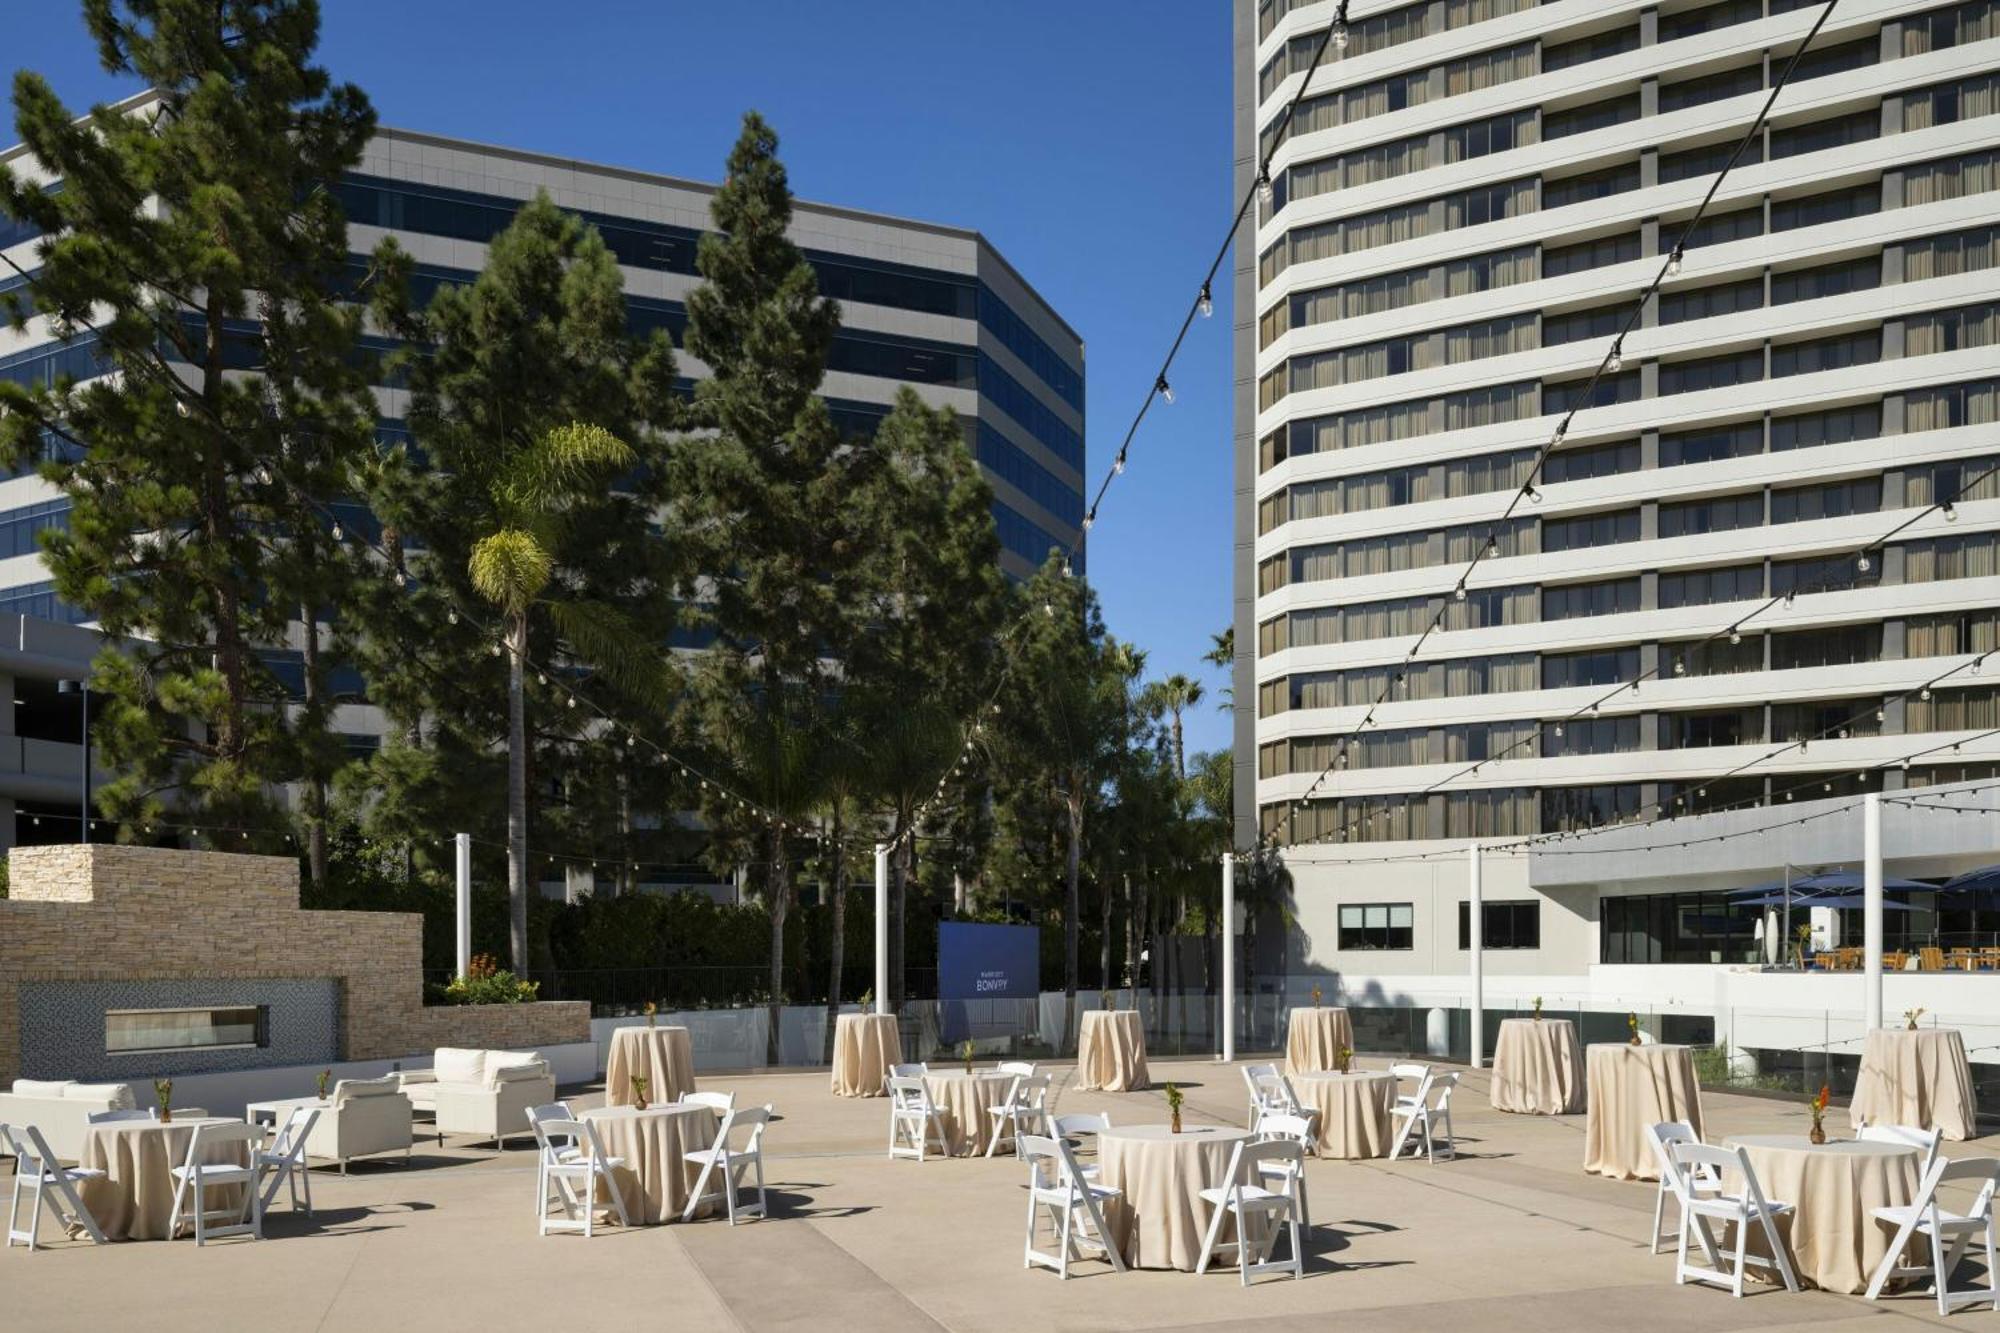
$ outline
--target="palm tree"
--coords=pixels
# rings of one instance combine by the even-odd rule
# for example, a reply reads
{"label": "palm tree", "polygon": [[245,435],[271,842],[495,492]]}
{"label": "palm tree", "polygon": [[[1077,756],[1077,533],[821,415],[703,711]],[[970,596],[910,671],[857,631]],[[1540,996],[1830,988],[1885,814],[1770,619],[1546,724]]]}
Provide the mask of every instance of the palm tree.
{"label": "palm tree", "polygon": [[1183,740],[1183,713],[1196,705],[1205,697],[1205,690],[1200,682],[1177,672],[1161,681],[1148,683],[1141,697],[1141,709],[1154,716],[1167,715],[1171,717],[1171,742],[1176,776],[1185,782],[1187,776]]}
{"label": "palm tree", "polygon": [[[1212,647],[1203,657],[1204,661],[1222,670],[1226,675],[1233,672],[1235,656],[1234,629],[1233,625],[1220,632],[1211,635]],[[1226,685],[1221,689],[1218,707],[1227,710],[1233,706],[1233,685]]]}
{"label": "palm tree", "polygon": [[[511,948],[516,971],[528,969],[527,737],[524,694],[530,614],[551,584],[564,521],[573,503],[599,489],[605,478],[630,465],[636,457],[630,447],[600,427],[576,423],[549,430],[505,459],[490,484],[493,529],[477,538],[471,549],[467,570],[474,589],[502,612],[508,658],[508,777],[507,832]],[[601,642],[607,622],[608,610],[551,606],[558,622]]]}

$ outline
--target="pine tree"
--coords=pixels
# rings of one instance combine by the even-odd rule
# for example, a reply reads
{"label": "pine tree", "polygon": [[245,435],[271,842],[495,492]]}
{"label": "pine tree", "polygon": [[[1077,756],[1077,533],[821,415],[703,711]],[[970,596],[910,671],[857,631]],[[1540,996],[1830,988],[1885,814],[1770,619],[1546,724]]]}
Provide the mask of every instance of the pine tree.
{"label": "pine tree", "polygon": [[373,410],[348,363],[358,321],[332,298],[346,251],[345,221],[328,187],[358,161],[375,123],[367,98],[310,63],[319,32],[317,5],[304,0],[92,0],[84,15],[106,71],[144,80],[158,100],[134,113],[100,105],[80,122],[35,73],[16,76],[15,125],[38,168],[62,183],[53,191],[0,166],[0,210],[39,227],[38,272],[8,311],[18,327],[35,316],[113,375],[79,384],[67,376],[31,389],[0,383],[0,444],[16,457],[37,457],[47,431],[85,446],[41,469],[71,500],[69,526],[46,537],[46,559],[58,594],[132,645],[97,658],[93,686],[104,701],[95,742],[116,775],[97,792],[106,813],[130,826],[157,816],[169,798],[221,823],[266,823],[271,786],[299,774],[302,746],[320,769],[318,741],[298,731],[326,725],[323,708],[298,717],[270,652],[285,647],[301,604],[325,605],[324,517],[298,503],[366,439]]}
{"label": "pine tree", "polygon": [[[506,831],[513,964],[529,968],[529,788],[543,789],[572,757],[618,745],[587,709],[570,706],[567,684],[624,718],[652,726],[672,702],[673,550],[653,521],[664,496],[664,439],[680,422],[672,349],[663,331],[640,338],[628,331],[621,271],[597,231],[539,196],[489,246],[486,267],[471,285],[441,287],[421,311],[408,305],[409,259],[391,239],[377,251],[373,287],[375,312],[405,343],[390,365],[408,377],[411,448],[387,446],[370,471],[374,507],[403,543],[422,550],[411,589],[374,608],[362,653],[373,689],[392,718],[456,752],[507,755]],[[391,789],[410,796],[435,788],[440,770],[399,743],[375,765]],[[504,622],[497,630],[460,609],[496,605]],[[551,685],[546,664],[566,678]]]}

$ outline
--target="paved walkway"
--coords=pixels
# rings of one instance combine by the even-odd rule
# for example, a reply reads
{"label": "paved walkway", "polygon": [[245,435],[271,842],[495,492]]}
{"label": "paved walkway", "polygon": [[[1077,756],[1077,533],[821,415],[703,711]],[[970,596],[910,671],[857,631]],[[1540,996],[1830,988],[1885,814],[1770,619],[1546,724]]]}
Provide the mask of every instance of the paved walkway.
{"label": "paved walkway", "polygon": [[[1308,1276],[1240,1289],[1234,1272],[1112,1274],[1100,1264],[1081,1264],[1069,1282],[1022,1268],[1020,1171],[1010,1159],[887,1161],[885,1103],[832,1098],[823,1072],[702,1079],[702,1087],[734,1089],[740,1105],[771,1101],[783,1118],[766,1136],[774,1220],[731,1228],[720,1222],[538,1238],[531,1213],[533,1153],[420,1148],[414,1165],[358,1166],[350,1177],[315,1172],[316,1219],[273,1214],[265,1243],[67,1245],[0,1254],[0,1329],[232,1329],[489,1330],[730,1329],[1060,1331],[1111,1329],[1245,1330],[1337,1321],[1342,1330],[1475,1331],[1812,1329],[1826,1333],[1940,1322],[1926,1297],[1869,1305],[1858,1298],[1763,1289],[1739,1303],[1725,1292],[1672,1286],[1670,1258],[1646,1250],[1654,1187],[1607,1181],[1581,1172],[1583,1119],[1504,1116],[1487,1108],[1485,1075],[1468,1074],[1453,1107],[1462,1149],[1457,1162],[1313,1162],[1309,1170],[1316,1227]],[[1237,1070],[1207,1062],[1153,1061],[1153,1078],[1183,1085],[1190,1121],[1241,1123],[1244,1087]],[[1799,1104],[1710,1094],[1705,1100],[1710,1134],[1804,1130],[1806,1113]],[[1108,1111],[1117,1123],[1165,1122],[1163,1095],[1077,1093],[1057,1068],[1060,1111]],[[1960,1313],[1959,1326],[1994,1318],[1983,1310]]]}

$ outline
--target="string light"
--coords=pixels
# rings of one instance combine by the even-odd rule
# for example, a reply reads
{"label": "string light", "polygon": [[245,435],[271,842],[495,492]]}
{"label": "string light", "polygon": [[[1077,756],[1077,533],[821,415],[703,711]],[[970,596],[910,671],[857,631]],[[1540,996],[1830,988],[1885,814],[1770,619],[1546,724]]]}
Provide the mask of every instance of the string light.
{"label": "string light", "polygon": [[[1267,208],[1272,205],[1275,191],[1267,168],[1260,168],[1255,185],[1256,194],[1260,204]],[[1286,123],[1287,117],[1281,124]]]}
{"label": "string light", "polygon": [[1169,406],[1175,402],[1175,394],[1166,376],[1163,372],[1156,378],[1155,391]]}
{"label": "string light", "polygon": [[1207,280],[1203,281],[1197,301],[1197,310],[1202,318],[1209,318],[1213,316],[1214,309],[1211,291],[1211,283]]}

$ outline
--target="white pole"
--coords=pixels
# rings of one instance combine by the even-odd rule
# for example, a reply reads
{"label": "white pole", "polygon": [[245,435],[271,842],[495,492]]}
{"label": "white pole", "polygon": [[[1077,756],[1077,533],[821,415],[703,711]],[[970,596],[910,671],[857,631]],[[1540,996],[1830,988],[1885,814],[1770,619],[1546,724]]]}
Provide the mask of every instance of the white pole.
{"label": "white pole", "polygon": [[1221,920],[1222,942],[1221,971],[1221,1060],[1225,1063],[1233,1062],[1235,1055],[1235,860],[1233,852],[1224,852],[1222,859],[1222,897]]}
{"label": "white pole", "polygon": [[1470,1017],[1470,1066],[1476,1069],[1483,1067],[1484,1028],[1485,1024],[1483,989],[1483,912],[1481,856],[1479,843],[1468,843],[1469,891],[1468,918],[1468,942],[1471,998]]}
{"label": "white pole", "polygon": [[1867,793],[1864,798],[1863,860],[1864,864],[1864,947],[1865,1031],[1872,1032],[1883,1027],[1883,903],[1884,881],[1881,829],[1880,793]]}
{"label": "white pole", "polygon": [[876,1014],[889,1014],[887,995],[889,984],[889,848],[887,844],[878,843],[875,847],[875,1010]]}
{"label": "white pole", "polygon": [[469,833],[461,832],[455,835],[456,902],[455,927],[455,954],[457,975],[463,976],[468,972],[471,956],[471,910],[472,876],[471,839]]}

